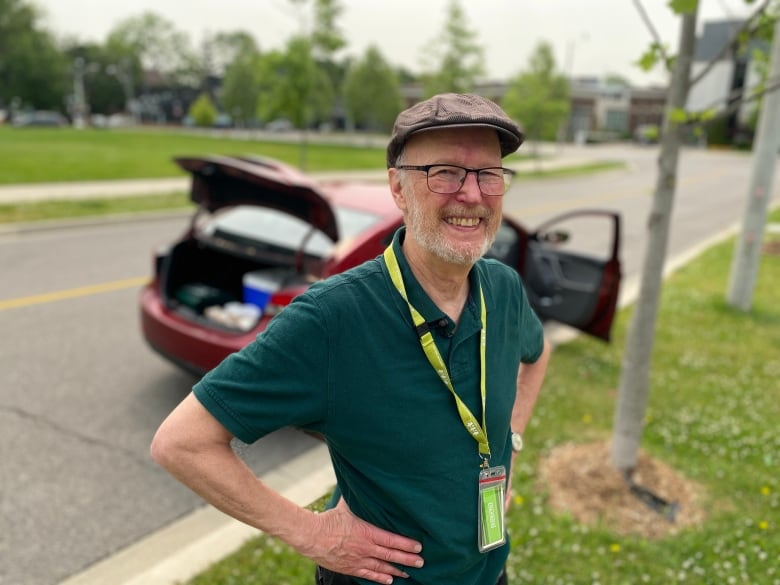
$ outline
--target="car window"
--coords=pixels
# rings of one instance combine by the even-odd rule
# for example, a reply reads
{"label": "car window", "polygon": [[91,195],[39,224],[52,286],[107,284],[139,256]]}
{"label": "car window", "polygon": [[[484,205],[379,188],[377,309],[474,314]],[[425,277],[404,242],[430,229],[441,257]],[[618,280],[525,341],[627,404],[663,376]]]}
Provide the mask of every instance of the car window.
{"label": "car window", "polygon": [[488,258],[496,259],[515,268],[518,266],[520,255],[520,240],[517,232],[506,222],[502,222],[498,230],[493,244],[485,256]]}
{"label": "car window", "polygon": [[[223,212],[204,228],[204,233],[211,236],[245,241],[247,240],[275,248],[297,251],[305,241],[303,250],[306,254],[321,257],[328,256],[334,244],[329,237],[319,230],[312,231],[312,226],[307,222],[291,215],[274,209],[249,206],[240,206]],[[378,220],[379,216],[364,211],[336,206],[334,210],[341,239],[352,237],[366,229]]]}

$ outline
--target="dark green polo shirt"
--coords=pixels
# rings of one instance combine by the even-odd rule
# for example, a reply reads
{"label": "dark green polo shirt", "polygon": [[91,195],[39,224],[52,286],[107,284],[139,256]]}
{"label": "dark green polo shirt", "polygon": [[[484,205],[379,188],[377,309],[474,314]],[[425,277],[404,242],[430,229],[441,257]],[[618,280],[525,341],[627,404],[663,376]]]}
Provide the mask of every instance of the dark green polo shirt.
{"label": "dark green polo shirt", "polygon": [[[281,427],[292,426],[322,434],[329,447],[339,489],[353,513],[370,523],[423,542],[424,569],[405,568],[411,577],[404,583],[432,585],[482,585],[495,582],[506,561],[508,545],[483,554],[477,550],[477,489],[480,460],[477,443],[463,427],[452,396],[426,359],[410,316],[408,307],[394,287],[381,257],[312,286],[279,314],[255,342],[229,357],[194,387],[196,397],[230,432],[248,444]],[[438,309],[415,280],[399,246],[405,232],[401,228],[393,243],[410,301],[427,321],[444,323],[434,329],[434,339],[448,367],[453,387],[481,422],[479,335],[481,326],[477,282],[482,284],[487,312],[487,432],[492,454],[491,465],[510,465],[510,422],[519,364],[537,361],[543,346],[542,326],[530,307],[516,272],[495,260],[479,260],[470,274],[471,294],[457,327]]]}

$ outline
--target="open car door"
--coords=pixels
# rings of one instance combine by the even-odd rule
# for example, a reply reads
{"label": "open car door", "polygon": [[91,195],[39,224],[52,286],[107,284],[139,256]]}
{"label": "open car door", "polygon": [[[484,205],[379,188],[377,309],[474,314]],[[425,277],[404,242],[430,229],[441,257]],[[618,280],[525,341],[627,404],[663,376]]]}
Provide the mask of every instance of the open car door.
{"label": "open car door", "polygon": [[528,239],[521,272],[530,301],[540,319],[560,322],[608,342],[617,304],[621,274],[619,255],[620,245],[620,216],[615,212],[600,210],[579,210],[555,217],[541,225]]}

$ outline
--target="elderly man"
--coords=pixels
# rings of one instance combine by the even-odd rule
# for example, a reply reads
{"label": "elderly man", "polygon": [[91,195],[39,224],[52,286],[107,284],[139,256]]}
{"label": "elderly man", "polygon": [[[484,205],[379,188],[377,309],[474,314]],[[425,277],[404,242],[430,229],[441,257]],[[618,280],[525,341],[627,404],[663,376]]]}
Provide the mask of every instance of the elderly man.
{"label": "elderly man", "polygon": [[[207,374],[159,428],[152,445],[152,456],[172,474],[219,509],[282,540],[318,564],[318,583],[391,583],[395,577],[414,584],[488,585],[507,582],[503,571],[509,548],[504,525],[507,480],[545,374],[550,349],[515,271],[501,263],[481,258],[491,246],[501,221],[502,199],[513,172],[501,166],[502,158],[517,149],[524,138],[519,128],[496,104],[477,95],[442,94],[411,107],[398,116],[387,151],[390,191],[406,222],[382,256],[314,285],[279,314],[257,340]],[[249,443],[285,425],[321,434],[328,446],[338,483],[332,508],[318,515],[293,504],[259,481],[229,447],[233,435]]]}

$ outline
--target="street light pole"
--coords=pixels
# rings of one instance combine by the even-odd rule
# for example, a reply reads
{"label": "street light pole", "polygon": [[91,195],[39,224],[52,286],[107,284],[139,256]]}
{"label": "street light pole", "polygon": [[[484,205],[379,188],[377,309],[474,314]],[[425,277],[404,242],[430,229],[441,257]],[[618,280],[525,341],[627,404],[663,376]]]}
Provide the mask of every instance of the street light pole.
{"label": "street light pole", "polygon": [[129,66],[126,59],[117,65],[109,65],[106,70],[108,74],[113,76],[119,81],[124,93],[125,99],[125,113],[131,117],[134,124],[136,121],[136,117],[134,99],[134,89],[132,75],[129,70]]}
{"label": "street light pole", "polygon": [[84,75],[85,63],[83,57],[76,57],[73,62],[74,76],[74,84],[73,91],[74,93],[72,117],[72,123],[75,128],[81,129],[86,126],[86,103],[84,85]]}

